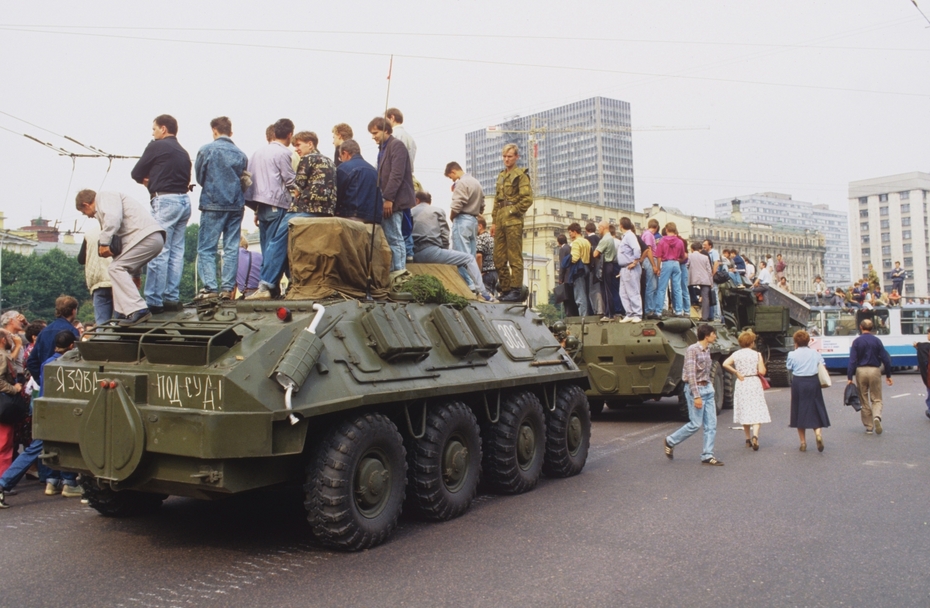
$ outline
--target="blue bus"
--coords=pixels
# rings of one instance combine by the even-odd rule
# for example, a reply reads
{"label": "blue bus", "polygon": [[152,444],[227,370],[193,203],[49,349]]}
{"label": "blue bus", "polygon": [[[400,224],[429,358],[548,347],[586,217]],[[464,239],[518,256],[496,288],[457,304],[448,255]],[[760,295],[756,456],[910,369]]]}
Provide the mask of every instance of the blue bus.
{"label": "blue bus", "polygon": [[864,319],[871,319],[873,323],[873,334],[880,338],[889,354],[894,368],[917,366],[917,355],[912,343],[922,341],[930,328],[930,305],[906,305],[901,307],[858,309],[835,307],[811,307],[810,318],[807,330],[811,337],[810,347],[821,353],[829,370],[847,370],[850,345],[859,334],[859,324]]}

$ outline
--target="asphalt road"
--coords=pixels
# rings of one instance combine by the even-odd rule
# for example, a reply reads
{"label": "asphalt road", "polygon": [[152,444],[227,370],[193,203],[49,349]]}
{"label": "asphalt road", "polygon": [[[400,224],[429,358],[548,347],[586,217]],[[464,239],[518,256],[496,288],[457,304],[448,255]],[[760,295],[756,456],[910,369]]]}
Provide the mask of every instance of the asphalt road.
{"label": "asphalt road", "polygon": [[916,374],[897,375],[895,386],[885,389],[884,435],[865,435],[857,414],[842,405],[842,378],[826,394],[832,426],[824,431],[826,452],[817,454],[811,435],[808,453],[799,453],[796,431],[788,427],[788,390],[775,388],[767,393],[774,423],[763,426],[760,451],[750,451],[726,410],[719,419],[716,454],[725,467],[700,465],[700,434],[678,446],[672,462],[662,452],[662,438],[679,426],[672,403],[611,412],[595,422],[590,457],[583,474],[567,480],[543,480],[533,492],[511,498],[483,494],[462,518],[437,525],[404,518],[394,538],[383,546],[356,554],[333,553],[313,546],[297,492],[275,491],[210,503],[172,497],[157,514],[122,520],[104,518],[75,499],[44,496],[37,481],[22,482],[9,510],[0,511],[1,606],[115,606],[138,607],[239,606],[801,606],[886,607],[930,606],[930,421],[923,415],[925,390]]}

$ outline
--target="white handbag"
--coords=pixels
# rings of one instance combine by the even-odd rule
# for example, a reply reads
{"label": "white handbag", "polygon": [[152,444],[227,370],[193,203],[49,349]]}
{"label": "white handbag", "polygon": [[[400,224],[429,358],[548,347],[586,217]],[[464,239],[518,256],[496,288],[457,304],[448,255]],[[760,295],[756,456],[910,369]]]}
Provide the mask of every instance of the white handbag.
{"label": "white handbag", "polygon": [[827,388],[832,386],[832,381],[828,371],[824,364],[821,362],[818,366],[818,377],[820,384],[821,388]]}

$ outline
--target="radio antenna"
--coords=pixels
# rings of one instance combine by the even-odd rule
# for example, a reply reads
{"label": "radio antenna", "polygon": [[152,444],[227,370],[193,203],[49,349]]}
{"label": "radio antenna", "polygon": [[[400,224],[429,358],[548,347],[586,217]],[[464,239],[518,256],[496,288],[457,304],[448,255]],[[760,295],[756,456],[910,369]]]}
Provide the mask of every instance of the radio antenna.
{"label": "radio antenna", "polygon": [[[366,301],[372,301],[371,293],[373,280],[372,266],[373,252],[375,236],[375,227],[377,223],[373,219],[371,229],[367,264],[368,268],[366,286]],[[385,116],[389,107],[389,103],[392,71],[393,63],[393,53],[389,61],[389,68],[387,78],[387,87],[385,105],[385,109],[382,116]],[[380,185],[381,163],[377,162],[377,168],[378,182]],[[380,143],[379,145],[379,161],[380,159]]]}

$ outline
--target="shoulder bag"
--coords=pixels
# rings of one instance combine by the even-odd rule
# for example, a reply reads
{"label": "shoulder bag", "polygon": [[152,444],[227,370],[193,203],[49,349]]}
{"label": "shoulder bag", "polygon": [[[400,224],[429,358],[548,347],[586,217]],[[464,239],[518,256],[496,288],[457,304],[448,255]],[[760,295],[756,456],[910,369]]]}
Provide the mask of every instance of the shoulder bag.
{"label": "shoulder bag", "polygon": [[818,377],[820,384],[821,388],[827,388],[832,386],[832,381],[828,371],[824,364],[821,362],[818,366]]}

